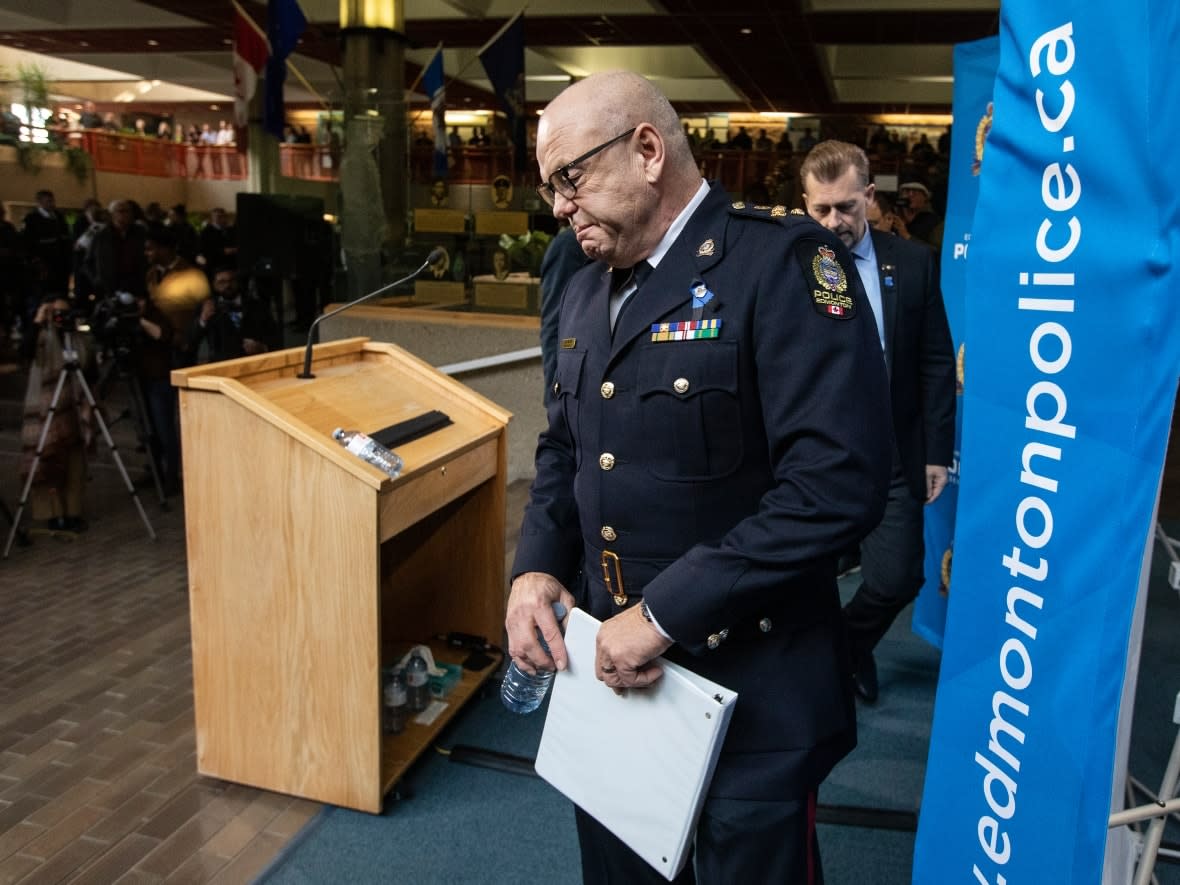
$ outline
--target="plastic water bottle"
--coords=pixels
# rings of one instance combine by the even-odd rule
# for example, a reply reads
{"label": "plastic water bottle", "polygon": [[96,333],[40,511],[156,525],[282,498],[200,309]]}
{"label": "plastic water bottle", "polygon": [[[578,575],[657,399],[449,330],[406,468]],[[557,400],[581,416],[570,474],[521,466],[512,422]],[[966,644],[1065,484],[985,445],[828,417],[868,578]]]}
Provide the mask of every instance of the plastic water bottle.
{"label": "plastic water bottle", "polygon": [[383,446],[361,431],[336,428],[331,436],[348,450],[394,478],[398,477],[404,465],[402,459],[394,452]]}
{"label": "plastic water bottle", "polygon": [[406,667],[406,683],[407,705],[410,712],[420,712],[426,709],[431,696],[429,681],[428,665],[423,657],[416,649],[408,660]]}
{"label": "plastic water bottle", "polygon": [[[534,674],[529,674],[520,669],[513,660],[509,665],[502,682],[501,699],[506,708],[512,712],[520,714],[529,714],[539,708],[552,683],[556,671],[537,669]],[[553,605],[553,612],[559,623],[566,616],[566,607],[561,603],[556,601]],[[538,630],[538,639],[545,651],[549,652],[548,646]]]}
{"label": "plastic water bottle", "polygon": [[404,671],[400,669],[394,669],[389,674],[384,685],[383,694],[383,731],[388,734],[397,734],[404,730],[407,714],[407,685]]}

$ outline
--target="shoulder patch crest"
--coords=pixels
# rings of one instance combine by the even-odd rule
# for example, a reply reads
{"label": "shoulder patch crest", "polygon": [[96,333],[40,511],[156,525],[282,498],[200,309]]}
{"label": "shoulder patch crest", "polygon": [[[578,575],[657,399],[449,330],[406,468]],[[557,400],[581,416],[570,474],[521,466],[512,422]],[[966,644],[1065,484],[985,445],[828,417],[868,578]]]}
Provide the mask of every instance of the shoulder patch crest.
{"label": "shoulder patch crest", "polygon": [[834,249],[825,244],[809,238],[799,238],[794,245],[795,253],[802,267],[804,280],[809,284],[811,298],[817,312],[832,319],[849,320],[856,316],[856,303],[849,292],[848,273],[841,264]]}

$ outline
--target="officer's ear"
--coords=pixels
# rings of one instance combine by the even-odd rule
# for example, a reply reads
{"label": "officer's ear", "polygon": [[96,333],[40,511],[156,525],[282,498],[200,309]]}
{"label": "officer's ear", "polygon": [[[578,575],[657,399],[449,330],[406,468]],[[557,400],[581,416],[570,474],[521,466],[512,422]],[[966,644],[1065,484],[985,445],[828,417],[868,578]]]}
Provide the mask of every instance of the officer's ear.
{"label": "officer's ear", "polygon": [[650,185],[660,178],[666,157],[664,140],[654,126],[648,123],[642,123],[637,128],[633,136],[644,165],[645,177]]}

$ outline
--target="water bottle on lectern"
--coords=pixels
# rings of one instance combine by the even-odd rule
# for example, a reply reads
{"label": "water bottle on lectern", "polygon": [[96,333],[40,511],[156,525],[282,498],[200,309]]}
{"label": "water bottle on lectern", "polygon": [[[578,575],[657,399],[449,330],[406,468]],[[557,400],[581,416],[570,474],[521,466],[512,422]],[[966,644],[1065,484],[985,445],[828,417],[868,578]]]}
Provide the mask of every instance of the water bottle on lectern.
{"label": "water bottle on lectern", "polygon": [[377,442],[361,431],[336,428],[331,436],[350,452],[356,455],[394,478],[398,477],[404,465],[402,459],[394,452]]}

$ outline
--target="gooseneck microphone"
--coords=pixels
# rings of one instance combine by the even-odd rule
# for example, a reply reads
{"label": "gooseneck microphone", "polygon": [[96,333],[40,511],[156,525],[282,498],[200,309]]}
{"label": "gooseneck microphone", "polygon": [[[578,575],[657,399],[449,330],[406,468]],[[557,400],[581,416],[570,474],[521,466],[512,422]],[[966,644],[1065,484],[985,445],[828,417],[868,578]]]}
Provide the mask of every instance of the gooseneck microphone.
{"label": "gooseneck microphone", "polygon": [[426,259],[416,270],[402,278],[386,285],[355,300],[347,303],[327,313],[322,314],[314,320],[309,328],[303,364],[303,370],[297,377],[301,379],[311,379],[316,377],[311,371],[311,365],[313,349],[313,337],[316,327],[321,321],[388,291],[413,279],[428,267],[445,257],[446,253],[442,247],[437,247],[431,251]]}

